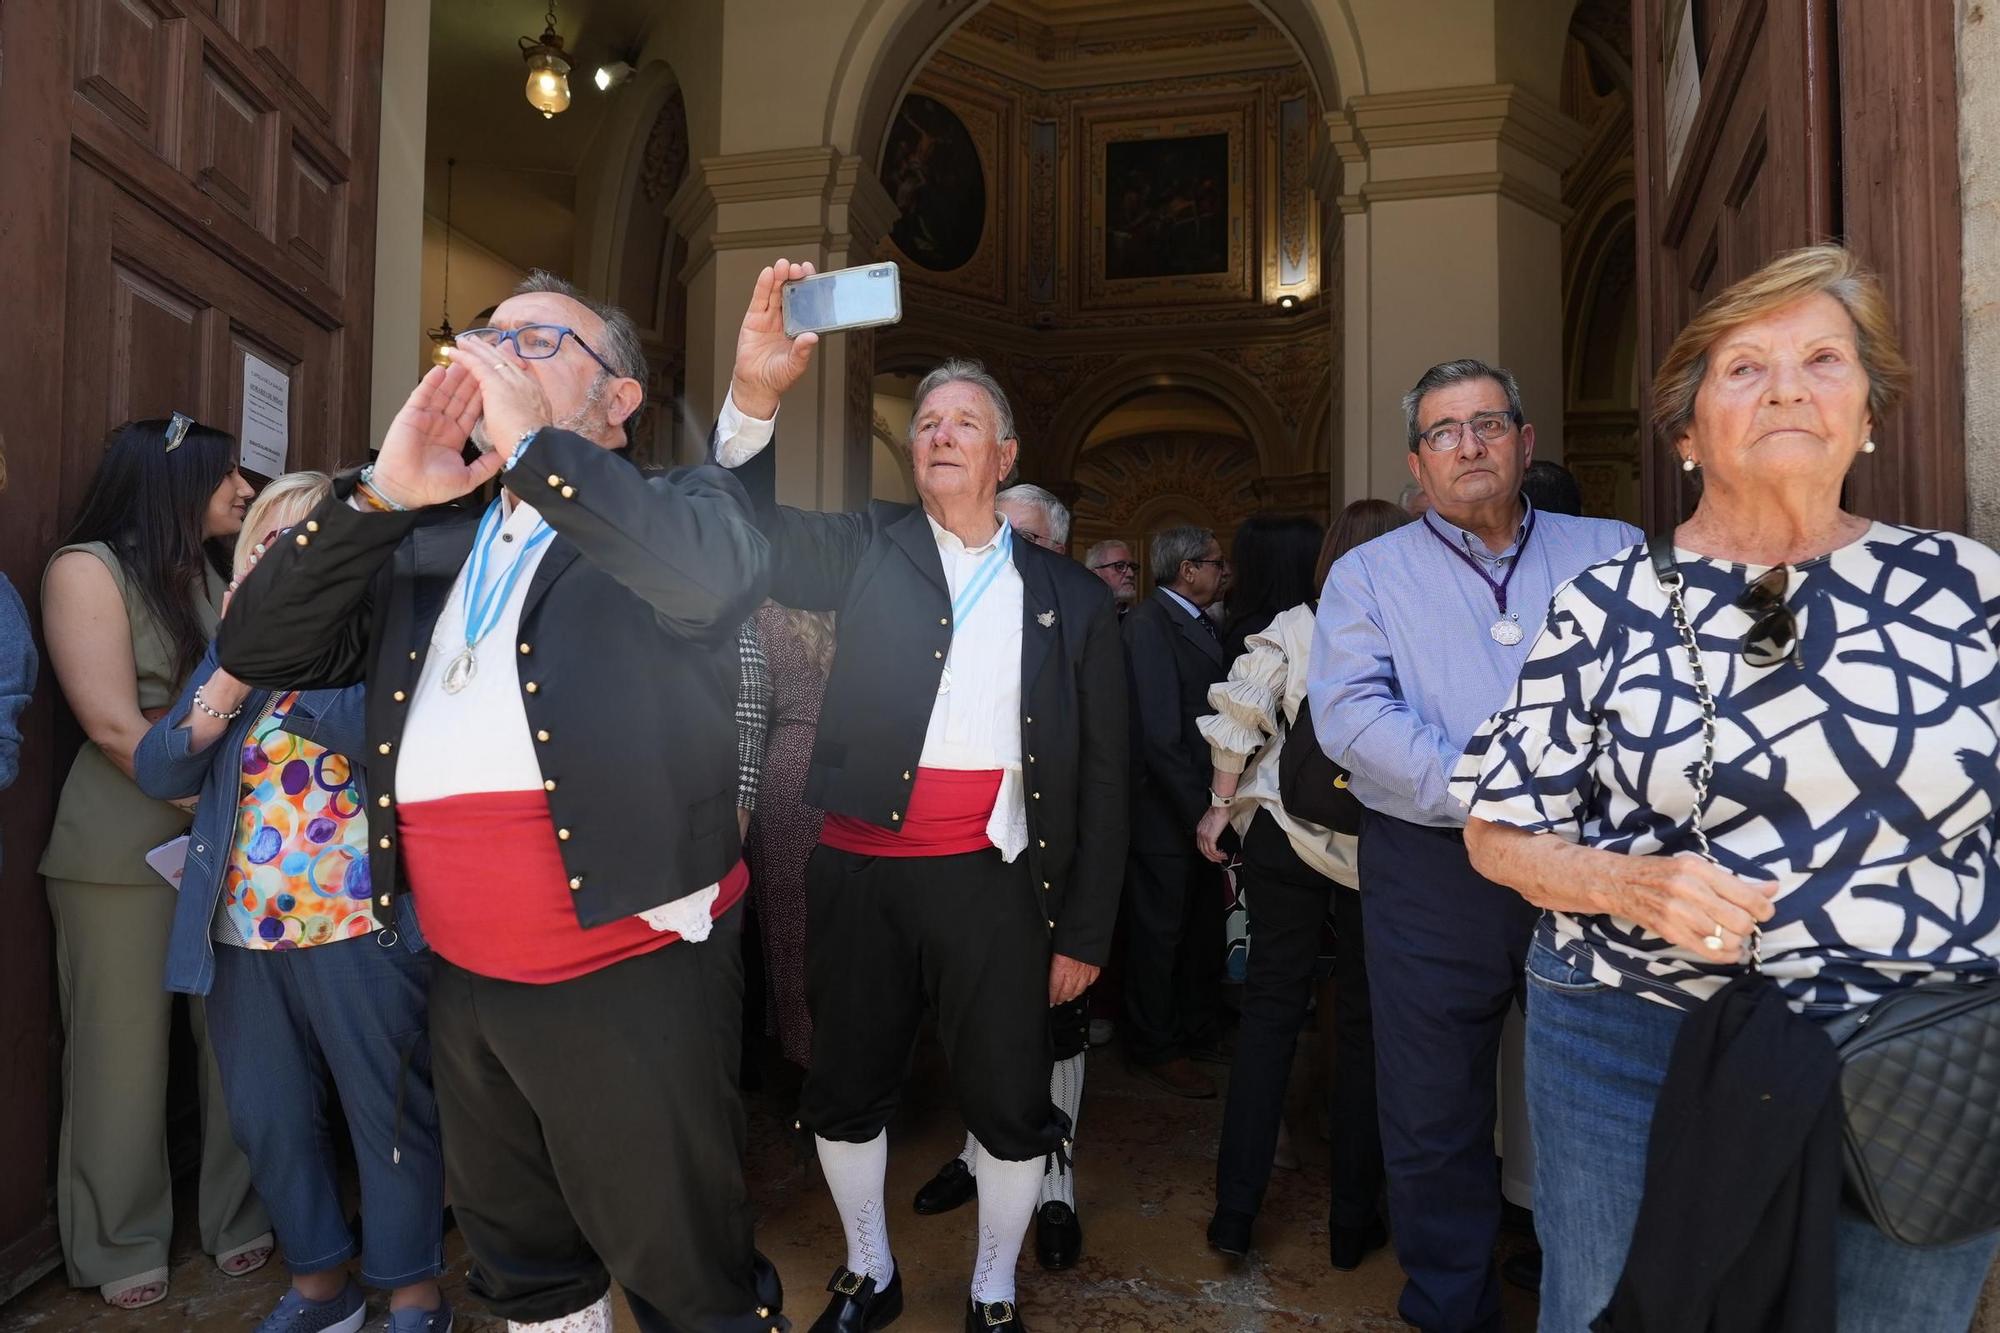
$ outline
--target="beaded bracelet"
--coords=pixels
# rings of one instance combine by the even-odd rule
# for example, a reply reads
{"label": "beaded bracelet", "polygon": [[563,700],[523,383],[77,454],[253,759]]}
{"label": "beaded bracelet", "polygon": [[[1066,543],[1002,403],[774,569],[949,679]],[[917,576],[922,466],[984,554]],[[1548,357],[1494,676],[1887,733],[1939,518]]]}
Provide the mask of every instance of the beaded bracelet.
{"label": "beaded bracelet", "polygon": [[234,710],[226,713],[215,710],[204,700],[199,686],[194,693],[192,701],[197,709],[211,718],[226,722],[235,720],[244,710],[244,704],[240,703]]}
{"label": "beaded bracelet", "polygon": [[361,469],[357,479],[356,492],[362,495],[363,501],[379,512],[407,512],[407,506],[399,503],[374,484],[375,463],[370,463]]}

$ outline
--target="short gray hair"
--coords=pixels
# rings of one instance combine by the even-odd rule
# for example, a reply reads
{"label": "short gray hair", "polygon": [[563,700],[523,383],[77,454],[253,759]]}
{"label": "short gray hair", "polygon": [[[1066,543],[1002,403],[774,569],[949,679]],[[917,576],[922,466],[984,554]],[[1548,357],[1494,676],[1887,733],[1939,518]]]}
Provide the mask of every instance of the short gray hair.
{"label": "short gray hair", "polygon": [[1050,539],[1060,546],[1067,547],[1071,525],[1070,510],[1052,493],[1034,484],[1021,483],[1000,491],[996,496],[996,502],[1016,502],[1035,505],[1041,509],[1048,522]]}
{"label": "short gray hair", "polygon": [[643,386],[646,382],[647,370],[639,332],[634,320],[620,308],[593,300],[569,281],[542,269],[533,269],[515,288],[512,295],[551,294],[562,296],[584,307],[600,320],[604,327],[603,346],[591,346],[620,376],[635,379]]}
{"label": "short gray hair", "polygon": [[1093,569],[1103,562],[1103,558],[1114,548],[1125,551],[1129,559],[1131,551],[1130,543],[1120,538],[1107,538],[1094,543],[1086,552],[1084,560],[1086,566]]}
{"label": "short gray hair", "polygon": [[912,400],[913,406],[908,438],[914,440],[924,402],[932,393],[951,383],[968,383],[980,388],[988,397],[994,409],[998,440],[1017,439],[1014,417],[1007,395],[997,380],[978,360],[951,357],[930,372],[919,382]]}
{"label": "short gray hair", "polygon": [[1215,540],[1213,531],[1204,527],[1185,525],[1162,530],[1150,538],[1149,567],[1154,584],[1164,585],[1176,581],[1181,563],[1201,559],[1210,543]]}
{"label": "short gray hair", "polygon": [[1401,403],[1406,422],[1407,444],[1410,452],[1415,453],[1420,447],[1419,411],[1423,399],[1431,393],[1461,382],[1484,379],[1497,383],[1506,394],[1509,411],[1516,426],[1522,425],[1526,420],[1519,386],[1511,372],[1473,358],[1464,358],[1438,364],[1425,371],[1410,391],[1403,396]]}

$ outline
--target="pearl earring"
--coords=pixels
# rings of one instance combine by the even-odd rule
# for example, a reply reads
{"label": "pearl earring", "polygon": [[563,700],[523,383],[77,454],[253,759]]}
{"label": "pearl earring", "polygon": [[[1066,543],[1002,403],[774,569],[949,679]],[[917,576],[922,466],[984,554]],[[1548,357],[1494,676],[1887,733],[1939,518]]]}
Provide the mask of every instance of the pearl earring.
{"label": "pearl earring", "polygon": [[1876,445],[1872,438],[1864,439],[1861,449],[1861,453],[1870,454],[1876,452]]}
{"label": "pearl earring", "polygon": [[1692,456],[1684,456],[1681,465],[1682,471],[1691,473],[1695,471],[1698,465]]}

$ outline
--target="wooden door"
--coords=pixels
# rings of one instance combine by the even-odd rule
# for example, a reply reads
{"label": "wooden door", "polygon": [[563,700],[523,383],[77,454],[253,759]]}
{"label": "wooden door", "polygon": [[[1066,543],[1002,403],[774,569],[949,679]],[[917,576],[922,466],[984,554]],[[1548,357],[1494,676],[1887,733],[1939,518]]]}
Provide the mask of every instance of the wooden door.
{"label": "wooden door", "polygon": [[[1843,241],[1882,276],[1916,377],[1906,405],[1874,432],[1882,451],[1857,462],[1848,487],[1849,508],[1873,517],[1950,528],[1964,526],[1956,96],[1952,0],[1916,0],[1888,7],[1857,0],[1633,0],[1642,417],[1651,414],[1651,373],[1688,317],[1710,296],[1785,249],[1825,240]],[[1675,457],[1646,431],[1642,439],[1643,508],[1650,528],[1675,522],[1693,502]],[[1691,11],[1699,96],[1676,164],[1669,153],[1676,131],[1670,71],[1690,54],[1678,24],[1684,2]]]}
{"label": "wooden door", "polygon": [[[35,615],[40,569],[81,500],[108,431],[121,421],[182,411],[235,432],[239,428],[246,352],[290,375],[289,467],[329,467],[366,451],[383,0],[50,0],[0,6],[6,73],[0,89],[0,270],[10,274],[14,321],[0,421],[9,484],[0,499],[0,563]],[[53,1017],[49,926],[34,866],[70,756],[58,748],[56,691],[46,669],[26,726],[21,778],[0,802],[0,893],[14,908],[0,940],[0,1179],[0,1296],[52,1253],[50,1171],[58,1031]]]}
{"label": "wooden door", "polygon": [[[1786,248],[1834,234],[1837,195],[1830,0],[1634,0],[1634,112],[1636,144],[1642,422],[1651,417],[1651,374],[1685,320],[1711,296]],[[1642,429],[1642,505],[1649,530],[1676,520],[1690,504],[1673,451],[1659,445]],[[1699,106],[1683,126],[1678,164],[1669,164],[1669,75],[1692,60],[1697,71]],[[1684,2],[1689,9],[1692,48],[1677,22]]]}

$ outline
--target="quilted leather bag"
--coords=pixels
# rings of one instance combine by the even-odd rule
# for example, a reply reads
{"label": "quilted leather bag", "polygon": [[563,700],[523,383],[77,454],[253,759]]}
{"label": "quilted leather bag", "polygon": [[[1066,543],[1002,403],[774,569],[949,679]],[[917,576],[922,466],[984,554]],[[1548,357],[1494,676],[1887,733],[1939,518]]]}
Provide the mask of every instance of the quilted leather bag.
{"label": "quilted leather bag", "polygon": [[[1943,1247],[2000,1230],[2000,980],[1912,987],[1831,1019],[1823,1028],[1839,1050],[1845,1194],[1883,1234],[1905,1245]],[[1684,604],[1670,539],[1648,542],[1648,554],[1687,653],[1704,721],[1704,755],[1696,771],[1692,831],[1702,855],[1709,855],[1701,820],[1713,767],[1716,712]],[[1752,966],[1762,970],[1755,934],[1751,941]]]}
{"label": "quilted leather bag", "polygon": [[2000,982],[1923,986],[1893,994],[1830,1022],[1826,1029],[1840,1050],[1845,1176],[1848,1196],[1887,1237],[1911,1246],[1945,1246],[2000,1229]]}

